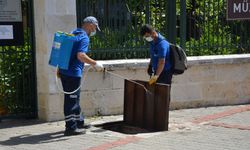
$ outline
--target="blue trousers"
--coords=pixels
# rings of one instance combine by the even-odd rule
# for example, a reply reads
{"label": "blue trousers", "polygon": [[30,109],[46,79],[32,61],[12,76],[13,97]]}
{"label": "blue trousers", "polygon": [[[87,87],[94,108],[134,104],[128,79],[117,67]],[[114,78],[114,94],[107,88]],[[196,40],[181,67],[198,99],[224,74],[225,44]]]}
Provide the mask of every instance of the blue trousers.
{"label": "blue trousers", "polygon": [[173,71],[162,71],[162,72],[157,80],[157,83],[161,83],[168,84],[171,86],[173,73],[171,72]]}
{"label": "blue trousers", "polygon": [[[65,123],[66,130],[74,130],[76,129],[78,125],[80,125],[84,124],[84,117],[81,112],[80,101],[80,88],[79,90],[72,94],[64,94],[64,109]],[[80,86],[81,82],[81,78],[79,77],[73,77],[61,74],[60,75],[62,84],[64,92],[71,92],[75,90]]]}
{"label": "blue trousers", "polygon": [[160,75],[158,79],[157,78],[157,83],[161,83],[168,84],[170,85],[169,94],[169,101],[171,101],[171,95],[170,97],[171,93],[171,86],[173,73],[170,71],[163,71]]}

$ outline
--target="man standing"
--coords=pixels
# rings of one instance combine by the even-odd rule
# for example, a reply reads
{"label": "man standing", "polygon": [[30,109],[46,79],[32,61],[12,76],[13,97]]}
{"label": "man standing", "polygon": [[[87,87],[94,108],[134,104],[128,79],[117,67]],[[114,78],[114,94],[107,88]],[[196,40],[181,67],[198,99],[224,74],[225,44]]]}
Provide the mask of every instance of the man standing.
{"label": "man standing", "polygon": [[150,58],[151,56],[150,62],[148,66],[148,72],[150,76],[153,75],[150,79],[149,82],[150,86],[151,85],[155,83],[160,83],[169,84],[171,85],[172,80],[172,76],[173,74],[171,70],[170,51],[170,46],[168,41],[158,32],[151,26],[147,24],[142,26],[141,31],[140,33],[147,42],[150,42]]}
{"label": "man standing", "polygon": [[[89,36],[94,36],[96,33],[96,29],[100,30],[99,28],[97,19],[93,16],[89,16],[84,19],[82,24],[82,28],[78,28],[71,32],[73,34],[76,36],[77,42],[74,43],[72,51],[70,60],[69,69],[67,70],[59,69],[59,73],[64,91],[69,92],[73,91],[79,87],[81,83],[81,79],[84,67],[84,63],[90,64],[98,71],[103,70],[103,65],[99,62],[92,59],[85,54],[88,52],[89,41],[90,42]],[[85,133],[84,128],[88,127],[84,123],[84,117],[81,113],[80,102],[80,89],[72,94],[64,94],[64,104],[65,126],[66,128],[64,134],[65,136],[76,135]]]}

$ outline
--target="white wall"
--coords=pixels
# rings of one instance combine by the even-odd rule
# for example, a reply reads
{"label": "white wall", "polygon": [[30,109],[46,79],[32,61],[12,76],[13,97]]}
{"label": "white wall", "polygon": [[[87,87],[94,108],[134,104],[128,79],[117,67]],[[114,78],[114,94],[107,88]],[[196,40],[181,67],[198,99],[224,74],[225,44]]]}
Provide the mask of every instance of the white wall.
{"label": "white wall", "polygon": [[[188,57],[188,70],[183,75],[175,76],[174,75],[171,93],[171,109],[175,109],[195,107],[223,105],[250,103],[250,55],[229,55],[227,56],[216,56],[194,57]],[[90,116],[99,114],[103,115],[118,114],[123,114],[123,102],[124,80],[118,76],[116,76],[106,73],[95,72],[94,70],[89,70],[86,76],[86,79],[82,81],[81,98],[81,106],[86,116]],[[111,61],[104,61],[105,66],[112,72],[128,79],[145,80],[149,80],[146,71],[147,64],[149,60],[113,60]],[[62,94],[59,94],[57,88],[53,82],[50,86],[54,89],[50,94],[54,99],[56,108],[63,106],[63,99]],[[60,111],[50,113],[58,113],[59,118],[54,119],[63,119],[63,114],[61,107]],[[55,99],[60,98],[60,103]],[[49,69],[54,70],[54,67]]]}
{"label": "white wall", "polygon": [[220,105],[241,104],[250,102],[250,54],[245,55],[243,54],[241,55],[212,56],[193,57],[189,57],[188,62],[189,68],[185,74],[181,76],[176,76],[174,79],[172,94],[172,99],[171,108],[184,108],[188,107],[211,106]]}

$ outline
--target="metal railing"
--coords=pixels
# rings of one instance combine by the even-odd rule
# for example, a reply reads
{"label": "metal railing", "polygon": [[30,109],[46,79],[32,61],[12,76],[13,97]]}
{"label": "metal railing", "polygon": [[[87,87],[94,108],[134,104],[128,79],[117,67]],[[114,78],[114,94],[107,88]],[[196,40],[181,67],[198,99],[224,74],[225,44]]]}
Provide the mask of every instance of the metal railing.
{"label": "metal railing", "polygon": [[[216,55],[225,54],[246,53],[250,53],[250,36],[246,35],[250,32],[250,21],[245,20],[237,21],[226,21],[226,0],[188,0],[186,3],[186,35],[180,35],[179,34],[180,39],[185,36],[185,45],[188,55],[192,56],[203,55]],[[176,5],[180,5],[184,2],[178,0]]]}
{"label": "metal railing", "polygon": [[77,4],[78,26],[80,27],[83,18],[90,15],[96,16],[100,23],[101,31],[91,40],[90,53],[93,58],[98,59],[118,59],[141,58],[148,58],[149,56],[147,43],[143,41],[139,34],[141,25],[147,23],[152,25],[171,42],[179,44],[186,49],[188,56],[207,55],[229,54],[240,53],[250,53],[250,39],[247,35],[250,31],[250,21],[226,21],[226,0],[173,0],[169,1],[163,0],[77,0]]}

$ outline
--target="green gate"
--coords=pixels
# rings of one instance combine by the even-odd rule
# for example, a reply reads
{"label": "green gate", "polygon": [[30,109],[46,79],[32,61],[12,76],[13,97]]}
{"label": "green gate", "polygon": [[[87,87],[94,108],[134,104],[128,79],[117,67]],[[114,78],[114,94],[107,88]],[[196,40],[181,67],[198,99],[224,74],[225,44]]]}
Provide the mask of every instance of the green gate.
{"label": "green gate", "polygon": [[99,20],[101,29],[102,31],[97,33],[97,36],[92,37],[91,42],[91,53],[93,58],[98,59],[118,59],[141,58],[148,58],[148,45],[140,36],[140,27],[145,23],[150,23],[167,38],[170,42],[178,44],[185,48],[188,56],[214,55],[218,55],[244,53],[250,53],[250,47],[250,21],[248,20],[236,20],[230,21],[226,20],[226,12],[227,0],[77,0],[77,17],[78,27],[80,27],[83,18],[89,15],[93,15]]}
{"label": "green gate", "polygon": [[[18,26],[19,30],[23,25],[23,30],[19,32],[23,33],[23,40],[19,46],[15,46],[15,44],[8,46],[0,46],[0,119],[7,118],[14,118],[18,117],[25,118],[33,118],[37,116],[36,76],[35,71],[35,54],[33,32],[34,34],[33,15],[33,0],[21,0],[22,12],[22,25]],[[0,22],[0,25],[6,25],[6,23]]]}

